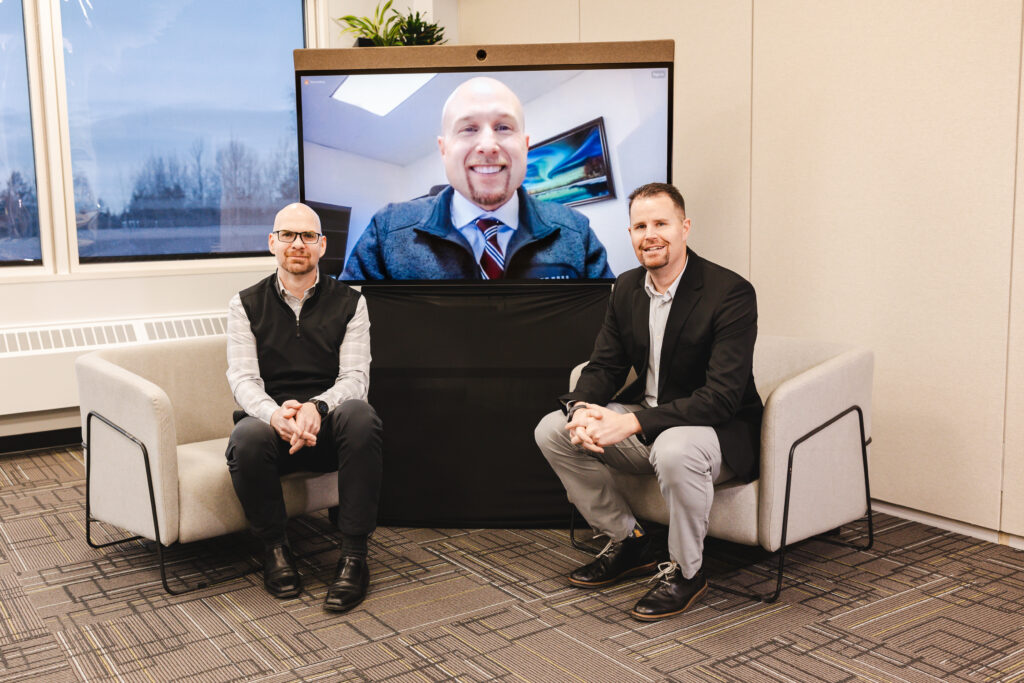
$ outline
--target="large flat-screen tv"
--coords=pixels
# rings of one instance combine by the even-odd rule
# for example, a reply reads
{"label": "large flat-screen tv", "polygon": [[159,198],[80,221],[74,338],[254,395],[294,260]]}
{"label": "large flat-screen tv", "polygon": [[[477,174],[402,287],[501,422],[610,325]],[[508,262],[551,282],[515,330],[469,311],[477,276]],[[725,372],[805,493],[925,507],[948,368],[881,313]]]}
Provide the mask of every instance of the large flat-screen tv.
{"label": "large flat-screen tv", "polygon": [[[515,282],[608,280],[637,264],[627,232],[629,192],[646,182],[671,182],[673,41],[641,42],[295,50],[300,198],[320,213],[326,231],[345,246],[335,244],[327,272],[354,283],[401,282],[476,282],[489,279]],[[516,226],[482,224],[477,235],[477,218],[517,220]],[[521,106],[521,121],[509,116],[509,93]]]}

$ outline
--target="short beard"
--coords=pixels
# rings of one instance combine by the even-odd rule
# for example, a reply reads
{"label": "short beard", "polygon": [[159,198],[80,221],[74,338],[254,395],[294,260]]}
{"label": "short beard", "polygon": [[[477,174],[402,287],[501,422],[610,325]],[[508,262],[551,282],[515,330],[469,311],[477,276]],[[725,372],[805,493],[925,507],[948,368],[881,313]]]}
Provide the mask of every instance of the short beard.
{"label": "short beard", "polygon": [[286,258],[280,267],[287,272],[291,274],[300,276],[305,275],[311,272],[315,269],[317,264],[313,263],[312,259],[308,259],[304,265],[290,264]]}
{"label": "short beard", "polygon": [[483,194],[477,190],[473,183],[470,183],[471,201],[478,206],[484,208],[496,208],[502,205],[510,199],[514,191],[510,191],[510,178],[506,180],[506,184],[501,193]]}
{"label": "short beard", "polygon": [[662,260],[656,264],[650,265],[645,261],[641,259],[641,265],[648,271],[652,271],[657,270],[664,267],[668,265],[668,259],[667,257]]}

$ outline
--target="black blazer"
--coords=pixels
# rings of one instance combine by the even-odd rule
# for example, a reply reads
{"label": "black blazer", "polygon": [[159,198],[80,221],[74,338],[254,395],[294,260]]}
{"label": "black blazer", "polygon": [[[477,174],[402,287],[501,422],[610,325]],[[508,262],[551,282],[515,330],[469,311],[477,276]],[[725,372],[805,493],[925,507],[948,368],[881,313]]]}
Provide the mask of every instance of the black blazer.
{"label": "black blazer", "polygon": [[[757,330],[756,296],[752,285],[738,274],[701,258],[690,249],[687,264],[669,312],[661,354],[657,407],[641,409],[636,415],[642,429],[641,439],[649,445],[663,430],[684,425],[712,426],[719,437],[724,461],[740,480],[751,481],[758,476],[761,417],[764,409],[752,376],[753,351]],[[604,321],[590,359],[574,391],[561,397],[562,403],[579,400],[604,405],[614,398],[623,403],[641,403],[644,397],[649,349],[649,298],[644,289],[645,269],[637,268],[621,274],[615,282]],[[631,367],[636,370],[637,380],[617,394]]]}

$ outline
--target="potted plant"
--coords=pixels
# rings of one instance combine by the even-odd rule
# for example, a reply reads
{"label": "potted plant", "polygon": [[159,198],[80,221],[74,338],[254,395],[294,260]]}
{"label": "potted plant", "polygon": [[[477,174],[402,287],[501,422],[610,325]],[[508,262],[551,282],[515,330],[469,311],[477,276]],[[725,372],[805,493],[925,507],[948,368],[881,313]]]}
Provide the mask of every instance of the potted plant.
{"label": "potted plant", "polygon": [[357,17],[353,15],[346,15],[335,20],[345,32],[351,33],[357,36],[356,46],[387,46],[440,44],[444,42],[444,29],[437,24],[429,21],[418,11],[410,11],[405,15],[392,8],[393,0],[388,0],[377,6],[372,17]]}

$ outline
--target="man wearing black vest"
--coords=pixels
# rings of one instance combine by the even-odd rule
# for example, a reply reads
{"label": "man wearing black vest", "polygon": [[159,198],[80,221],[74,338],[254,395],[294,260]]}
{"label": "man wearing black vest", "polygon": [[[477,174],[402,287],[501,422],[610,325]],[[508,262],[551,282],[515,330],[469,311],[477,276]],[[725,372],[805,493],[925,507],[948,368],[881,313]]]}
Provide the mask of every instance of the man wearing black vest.
{"label": "man wearing black vest", "polygon": [[380,420],[367,401],[370,357],[369,322],[365,301],[361,294],[333,278],[319,276],[317,265],[327,246],[316,214],[307,206],[295,202],[278,212],[268,242],[278,266],[275,273],[231,298],[228,316],[228,379],[239,410],[226,453],[233,484],[254,534],[264,542],[264,585],[269,594],[279,598],[295,597],[301,590],[301,582],[286,536],[287,517],[279,477],[295,471],[338,471],[339,507],[337,525],[342,537],[342,551],[334,581],[328,588],[325,604],[327,611],[345,612],[364,600],[368,587],[367,538],[375,528],[382,467]]}

